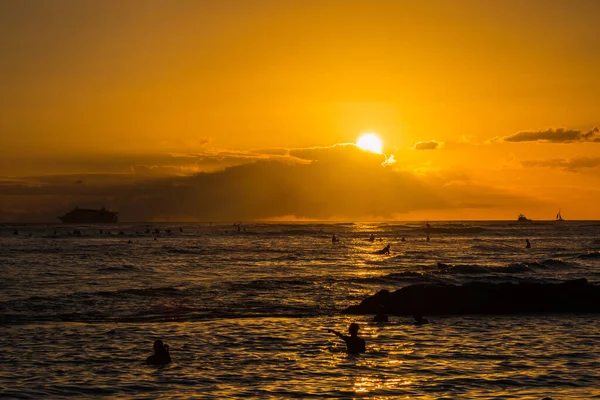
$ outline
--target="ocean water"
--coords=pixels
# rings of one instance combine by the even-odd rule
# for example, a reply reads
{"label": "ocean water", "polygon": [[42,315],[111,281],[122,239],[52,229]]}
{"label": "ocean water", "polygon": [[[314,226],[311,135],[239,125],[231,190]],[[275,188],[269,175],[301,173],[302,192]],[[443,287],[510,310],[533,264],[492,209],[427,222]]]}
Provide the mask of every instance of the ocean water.
{"label": "ocean water", "polygon": [[[233,225],[183,224],[0,226],[0,397],[31,398],[49,397],[194,398],[545,398],[600,398],[600,314],[429,316],[429,325],[415,326],[408,317],[391,316],[389,324],[373,324],[371,316],[342,315],[341,310],[383,289],[393,290],[416,283],[513,282],[558,282],[581,277],[600,284],[600,222],[588,221],[553,222],[432,222],[431,241],[426,241],[423,223],[353,224],[245,224],[240,231]],[[326,329],[345,331],[350,322],[359,322],[368,352],[357,356],[345,354],[343,343]],[[165,367],[145,366],[145,358],[152,353],[152,342],[159,338],[170,345],[173,362]],[[391,255],[374,254],[389,243]],[[330,241],[334,233],[342,240],[337,244]],[[529,238],[533,247],[526,250],[524,238]],[[161,234],[144,234],[157,228]],[[372,232],[378,240],[367,241]]]}

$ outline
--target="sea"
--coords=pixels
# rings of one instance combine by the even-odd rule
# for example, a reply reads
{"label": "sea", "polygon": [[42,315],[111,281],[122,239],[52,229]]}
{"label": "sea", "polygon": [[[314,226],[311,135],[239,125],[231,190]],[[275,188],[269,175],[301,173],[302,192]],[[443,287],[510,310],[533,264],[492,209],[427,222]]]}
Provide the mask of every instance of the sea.
{"label": "sea", "polygon": [[[0,225],[0,397],[5,398],[244,398],[491,399],[600,398],[600,314],[425,315],[431,323],[418,327],[410,316],[390,316],[390,323],[373,323],[373,315],[346,315],[341,311],[383,289],[392,291],[412,284],[435,283],[458,284],[475,281],[496,282],[558,282],[581,278],[600,285],[600,221],[529,222],[495,221],[446,222],[430,221],[429,232],[421,222],[316,224],[308,223],[177,224],[53,225]],[[351,321],[360,324],[359,335],[367,342],[366,354],[347,355],[344,343],[327,329],[346,332]],[[157,338],[169,345],[172,362],[162,367],[144,364]],[[376,254],[389,243],[391,254]],[[341,240],[332,244],[333,234]]]}

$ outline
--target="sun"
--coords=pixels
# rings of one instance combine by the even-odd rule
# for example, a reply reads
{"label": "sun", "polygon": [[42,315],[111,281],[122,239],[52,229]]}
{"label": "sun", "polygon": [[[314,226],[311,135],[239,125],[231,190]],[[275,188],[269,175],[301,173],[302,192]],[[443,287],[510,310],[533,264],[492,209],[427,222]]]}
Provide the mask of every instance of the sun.
{"label": "sun", "polygon": [[382,143],[378,136],[372,133],[370,133],[361,135],[357,141],[356,145],[361,149],[375,153],[380,154],[382,153]]}

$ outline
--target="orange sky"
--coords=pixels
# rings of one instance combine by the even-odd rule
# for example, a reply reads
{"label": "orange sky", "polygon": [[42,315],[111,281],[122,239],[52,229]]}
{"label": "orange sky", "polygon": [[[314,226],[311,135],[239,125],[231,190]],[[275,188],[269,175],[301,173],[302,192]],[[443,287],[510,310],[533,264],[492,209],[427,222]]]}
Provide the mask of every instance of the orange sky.
{"label": "orange sky", "polygon": [[[383,166],[377,159],[369,183],[395,172],[388,182],[398,191],[386,195],[412,197],[416,204],[399,202],[379,208],[351,194],[352,200],[339,199],[334,190],[324,200],[295,173],[278,178],[289,184],[290,207],[269,213],[269,199],[256,198],[257,206],[241,205],[212,213],[226,219],[230,212],[247,219],[280,217],[354,219],[513,219],[521,212],[534,219],[551,219],[560,206],[567,219],[600,219],[600,134],[592,129],[599,123],[600,97],[600,3],[594,0],[494,1],[155,1],[8,1],[0,2],[0,77],[0,220],[52,219],[55,213],[76,205],[105,205],[120,209],[122,219],[195,219],[213,216],[193,208],[194,191],[186,212],[159,211],[140,200],[139,187],[157,181],[191,179],[202,193],[207,183],[192,176],[203,171],[213,174],[211,179],[230,179],[235,171],[217,172],[238,164],[298,165],[310,177],[353,171],[356,153],[329,164],[312,156],[294,157],[293,151],[356,141],[360,133],[376,132],[383,141],[386,155],[394,155],[395,164]],[[443,193],[444,200],[429,202],[433,193]],[[341,201],[351,202],[342,212],[334,206]],[[127,208],[148,210],[127,217]],[[407,184],[404,178],[420,184],[427,192]],[[258,189],[241,184],[247,193]],[[318,169],[305,167],[311,163],[320,163]],[[232,184],[223,180],[218,189]]]}

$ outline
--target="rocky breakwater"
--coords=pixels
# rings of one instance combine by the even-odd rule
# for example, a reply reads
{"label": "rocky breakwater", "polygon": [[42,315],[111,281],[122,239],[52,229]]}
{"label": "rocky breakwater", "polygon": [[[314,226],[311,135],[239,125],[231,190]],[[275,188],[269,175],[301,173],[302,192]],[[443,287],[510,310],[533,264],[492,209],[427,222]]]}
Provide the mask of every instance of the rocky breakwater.
{"label": "rocky breakwater", "polygon": [[454,314],[490,314],[583,312],[596,313],[600,312],[600,285],[590,284],[585,278],[559,283],[496,283],[474,282],[458,285],[421,284],[404,287],[393,292],[383,290],[363,300],[360,304],[348,307],[343,312],[349,314],[375,314],[379,306],[383,306],[385,313],[398,315],[427,314],[447,315]]}

